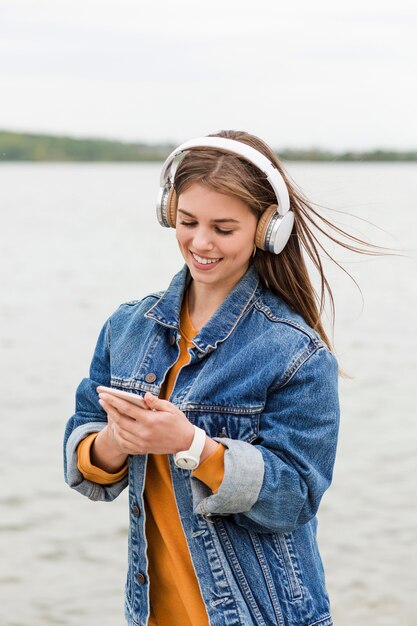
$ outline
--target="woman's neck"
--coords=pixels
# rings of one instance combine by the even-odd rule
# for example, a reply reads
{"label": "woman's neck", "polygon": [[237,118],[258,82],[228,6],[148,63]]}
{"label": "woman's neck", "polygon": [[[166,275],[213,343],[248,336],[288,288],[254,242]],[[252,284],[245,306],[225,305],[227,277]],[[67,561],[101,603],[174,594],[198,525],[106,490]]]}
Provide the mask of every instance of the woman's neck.
{"label": "woman's neck", "polygon": [[216,289],[210,288],[212,286],[197,283],[193,280],[190,284],[188,291],[188,311],[193,326],[196,330],[200,330],[208,321],[219,307],[227,296],[231,289],[227,288],[219,290],[216,285]]}

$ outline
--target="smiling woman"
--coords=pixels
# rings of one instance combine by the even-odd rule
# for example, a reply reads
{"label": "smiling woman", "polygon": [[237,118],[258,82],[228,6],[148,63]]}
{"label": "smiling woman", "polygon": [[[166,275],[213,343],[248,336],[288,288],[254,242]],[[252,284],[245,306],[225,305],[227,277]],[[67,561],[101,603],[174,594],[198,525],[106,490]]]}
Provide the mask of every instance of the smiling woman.
{"label": "smiling woman", "polygon": [[[339,425],[338,365],[320,321],[321,301],[317,302],[302,254],[303,246],[320,271],[323,285],[327,286],[311,224],[321,218],[288,180],[276,156],[260,139],[243,132],[226,131],[185,143],[169,155],[163,167],[157,213],[161,225],[174,228],[185,264],[166,290],[120,306],[102,327],[89,373],[77,389],[76,413],[68,421],[65,436],[65,477],[70,486],[94,500],[113,500],[129,483],[130,503],[129,563],[125,600],[125,616],[130,626],[332,626],[323,568],[316,540],[316,514],[323,494],[331,484]],[[144,395],[145,407],[110,393],[112,388]],[[176,154],[186,153],[172,178],[171,167]],[[360,240],[351,237],[345,247],[359,251]]]}

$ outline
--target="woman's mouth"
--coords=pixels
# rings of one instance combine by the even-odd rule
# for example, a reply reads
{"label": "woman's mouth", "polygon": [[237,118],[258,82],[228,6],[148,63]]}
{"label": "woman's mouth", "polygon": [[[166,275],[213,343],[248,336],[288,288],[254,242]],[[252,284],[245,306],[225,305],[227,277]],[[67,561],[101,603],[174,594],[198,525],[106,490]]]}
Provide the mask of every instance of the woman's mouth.
{"label": "woman's mouth", "polygon": [[202,257],[191,251],[190,252],[195,266],[199,269],[211,269],[220,262],[223,258],[216,258]]}

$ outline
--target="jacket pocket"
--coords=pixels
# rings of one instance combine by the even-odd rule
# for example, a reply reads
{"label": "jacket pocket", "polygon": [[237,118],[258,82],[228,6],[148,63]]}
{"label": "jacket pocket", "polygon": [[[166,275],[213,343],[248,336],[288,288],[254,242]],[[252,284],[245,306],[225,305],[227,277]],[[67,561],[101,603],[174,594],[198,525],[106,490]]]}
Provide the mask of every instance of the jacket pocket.
{"label": "jacket pocket", "polygon": [[259,620],[259,612],[264,618],[267,623],[284,624],[283,614],[294,612],[300,624],[308,622],[308,616],[304,615],[306,607],[305,602],[309,603],[304,594],[298,562],[291,533],[265,533],[259,534],[252,531],[244,531],[241,527],[237,527],[231,519],[216,518],[213,527],[217,533],[224,552],[238,584],[255,618]]}
{"label": "jacket pocket", "polygon": [[221,519],[217,518],[214,527],[227,560],[246,603],[258,626],[266,626],[272,623],[283,625],[284,621],[279,601],[272,582],[270,573],[268,577],[270,585],[267,581],[267,590],[261,583],[262,578],[259,571],[256,558],[250,558],[249,551],[249,541],[245,547],[248,534],[239,530],[240,536],[236,536],[233,526]]}
{"label": "jacket pocket", "polygon": [[272,536],[272,542],[279,562],[287,582],[288,594],[290,600],[301,600],[303,596],[300,580],[300,571],[297,560],[291,533],[274,533]]}
{"label": "jacket pocket", "polygon": [[205,430],[209,437],[224,437],[244,441],[250,443],[258,437],[260,416],[263,407],[233,407],[214,405],[194,405],[190,406],[183,406],[179,407],[193,424]]}

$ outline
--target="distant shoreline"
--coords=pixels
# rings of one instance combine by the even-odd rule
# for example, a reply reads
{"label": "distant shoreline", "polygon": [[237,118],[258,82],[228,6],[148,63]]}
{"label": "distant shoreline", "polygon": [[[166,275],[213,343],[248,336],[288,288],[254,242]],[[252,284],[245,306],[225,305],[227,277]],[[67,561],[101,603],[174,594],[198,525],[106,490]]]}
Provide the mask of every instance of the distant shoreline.
{"label": "distant shoreline", "polygon": [[[30,161],[37,162],[162,162],[176,146],[172,144],[159,144],[131,143],[113,140],[86,138],[74,138],[66,136],[61,136],[0,131],[0,162]],[[339,152],[318,148],[300,149],[284,148],[276,152],[283,161],[352,162],[417,162],[417,150],[411,151],[400,151],[377,149],[362,151],[343,151]]]}

